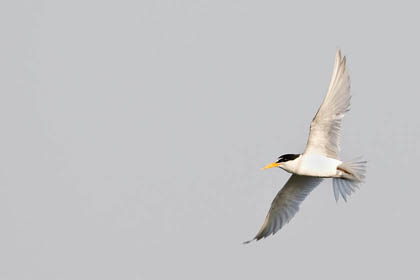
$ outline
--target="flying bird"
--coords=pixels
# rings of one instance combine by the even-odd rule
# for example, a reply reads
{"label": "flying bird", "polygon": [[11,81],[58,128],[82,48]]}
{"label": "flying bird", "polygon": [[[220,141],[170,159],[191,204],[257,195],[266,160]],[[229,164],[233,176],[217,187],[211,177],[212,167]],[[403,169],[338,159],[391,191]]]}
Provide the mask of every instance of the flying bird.
{"label": "flying bird", "polygon": [[302,202],[314,188],[318,186],[324,178],[333,178],[333,191],[336,202],[340,196],[345,200],[355,191],[364,180],[366,172],[366,162],[360,158],[345,162],[338,159],[341,122],[350,105],[350,80],[346,65],[346,57],[342,58],[340,49],[337,49],[333,74],[325,98],[311,123],[309,137],[306,148],[302,154],[286,154],[278,157],[277,161],[267,165],[263,169],[278,167],[292,174],[284,186],[278,193],[274,199],[262,227],[254,238],[244,243],[262,239],[274,234],[293,218]]}

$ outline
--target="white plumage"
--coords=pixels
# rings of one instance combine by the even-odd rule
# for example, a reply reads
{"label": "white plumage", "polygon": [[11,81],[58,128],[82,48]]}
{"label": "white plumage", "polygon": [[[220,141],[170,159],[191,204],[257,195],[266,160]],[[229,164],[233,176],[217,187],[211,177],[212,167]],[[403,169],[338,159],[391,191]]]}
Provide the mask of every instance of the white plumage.
{"label": "white plumage", "polygon": [[349,110],[351,97],[350,94],[350,80],[346,66],[346,56],[341,60],[341,51],[339,49],[336,55],[334,69],[330,84],[325,98],[313,120],[310,127],[310,132],[308,142],[304,154],[317,154],[333,158],[338,158],[339,148],[339,142],[341,123],[345,113]]}
{"label": "white plumage", "polygon": [[334,197],[338,201],[340,194],[345,201],[364,179],[366,161],[356,160],[344,163],[337,158],[340,148],[340,136],[341,122],[350,105],[350,80],[346,65],[346,58],[341,58],[341,51],[337,50],[332,77],[325,98],[311,123],[309,137],[305,151],[300,155],[293,155],[289,154],[281,156],[278,161],[268,165],[264,168],[279,167],[293,174],[279,192],[273,201],[263,225],[255,237],[246,243],[263,238],[275,233],[291,220],[298,210],[300,204],[315,187],[319,185],[324,178],[333,178]]}

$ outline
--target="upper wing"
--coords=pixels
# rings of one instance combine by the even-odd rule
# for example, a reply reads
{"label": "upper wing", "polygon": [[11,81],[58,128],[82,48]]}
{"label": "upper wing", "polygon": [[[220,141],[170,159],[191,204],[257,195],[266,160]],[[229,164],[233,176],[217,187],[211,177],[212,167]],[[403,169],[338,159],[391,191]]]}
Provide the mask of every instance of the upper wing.
{"label": "upper wing", "polygon": [[332,158],[337,158],[339,150],[339,142],[341,123],[343,116],[349,109],[351,96],[350,95],[350,81],[348,72],[346,68],[346,57],[341,58],[341,51],[337,50],[334,69],[329,87],[325,98],[311,124],[309,137],[306,148],[304,153],[310,153],[323,155]]}
{"label": "upper wing", "polygon": [[272,203],[269,211],[266,217],[265,221],[257,235],[251,240],[245,242],[243,243],[248,243],[254,240],[259,240],[277,232],[279,230],[292,219],[299,209],[299,205],[316,186],[320,184],[323,178],[304,176],[293,174],[282,189],[278,193]]}

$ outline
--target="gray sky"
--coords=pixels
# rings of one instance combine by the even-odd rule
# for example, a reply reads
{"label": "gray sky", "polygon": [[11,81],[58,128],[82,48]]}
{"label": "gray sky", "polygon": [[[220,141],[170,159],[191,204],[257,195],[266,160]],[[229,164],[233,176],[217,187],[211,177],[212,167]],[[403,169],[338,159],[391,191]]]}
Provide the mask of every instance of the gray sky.
{"label": "gray sky", "polygon": [[[418,171],[420,120],[418,116],[420,48],[418,6],[403,4],[324,1],[292,2],[268,1],[3,1],[0,5],[0,242],[0,279],[258,279],[262,278],[313,279],[418,279],[419,226]],[[272,200],[290,175],[281,170],[258,170],[281,154],[302,152],[307,139],[309,124],[323,98],[330,79],[337,46],[347,55],[352,84],[352,109],[343,122],[341,157],[346,160],[362,154],[369,162],[367,183],[346,203],[334,203],[331,180],[324,181],[305,201],[296,217],[274,237],[245,246],[240,243],[254,236],[264,219]]]}

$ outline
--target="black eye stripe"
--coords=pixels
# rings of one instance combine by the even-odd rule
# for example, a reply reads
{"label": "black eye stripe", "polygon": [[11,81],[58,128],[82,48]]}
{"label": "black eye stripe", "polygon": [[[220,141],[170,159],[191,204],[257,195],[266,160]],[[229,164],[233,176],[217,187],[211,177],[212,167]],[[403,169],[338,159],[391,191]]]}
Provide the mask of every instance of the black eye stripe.
{"label": "black eye stripe", "polygon": [[277,163],[291,161],[289,160],[293,160],[300,156],[300,154],[287,154],[280,156],[278,159]]}

